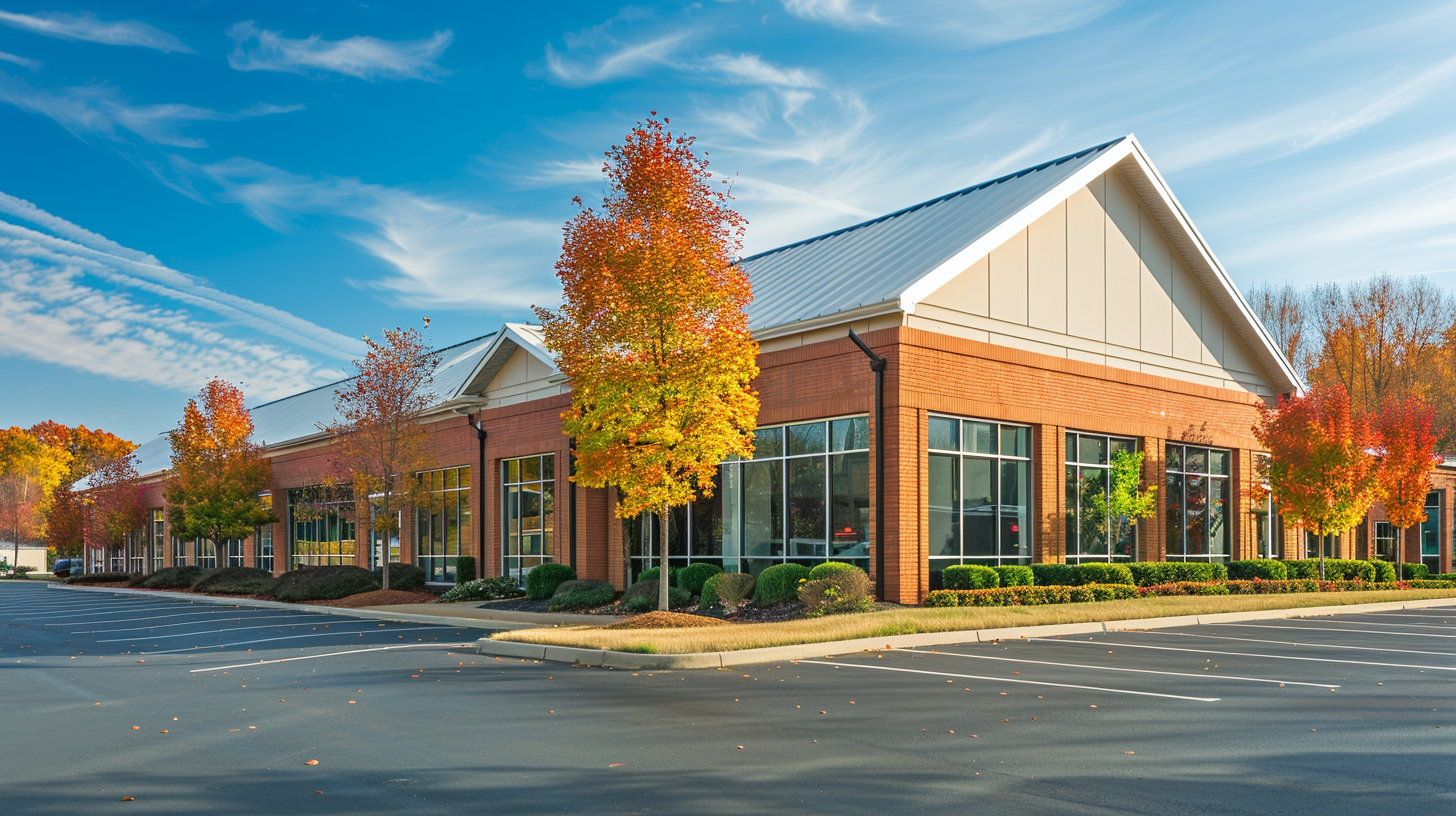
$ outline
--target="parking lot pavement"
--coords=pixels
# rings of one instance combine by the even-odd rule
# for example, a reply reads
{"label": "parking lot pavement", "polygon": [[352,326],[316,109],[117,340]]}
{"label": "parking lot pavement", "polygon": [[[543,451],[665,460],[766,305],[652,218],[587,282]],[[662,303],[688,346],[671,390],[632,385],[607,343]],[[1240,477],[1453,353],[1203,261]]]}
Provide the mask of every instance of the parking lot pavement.
{"label": "parking lot pavement", "polygon": [[872,653],[708,671],[617,671],[483,657],[449,645],[473,641],[472,631],[282,618],[279,610],[244,610],[0,585],[0,722],[0,776],[11,812],[34,814],[113,813],[124,795],[146,813],[849,813],[1243,814],[1450,814],[1456,799],[1452,682],[1456,674],[1456,615],[1434,610],[1272,621]]}

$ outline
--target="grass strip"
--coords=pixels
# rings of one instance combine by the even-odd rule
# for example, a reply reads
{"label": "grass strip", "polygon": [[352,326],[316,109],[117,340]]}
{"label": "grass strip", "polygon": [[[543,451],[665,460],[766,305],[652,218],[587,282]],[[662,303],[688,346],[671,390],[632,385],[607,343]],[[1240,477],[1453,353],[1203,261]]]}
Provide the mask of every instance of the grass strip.
{"label": "grass strip", "polygon": [[1456,589],[1377,591],[1236,596],[1178,596],[1024,607],[912,608],[773,623],[740,624],[693,629],[611,630],[593,626],[513,630],[492,635],[497,640],[654,654],[678,654],[737,650],[898,635],[1083,622],[1096,622],[1228,612],[1283,609],[1456,597]]}

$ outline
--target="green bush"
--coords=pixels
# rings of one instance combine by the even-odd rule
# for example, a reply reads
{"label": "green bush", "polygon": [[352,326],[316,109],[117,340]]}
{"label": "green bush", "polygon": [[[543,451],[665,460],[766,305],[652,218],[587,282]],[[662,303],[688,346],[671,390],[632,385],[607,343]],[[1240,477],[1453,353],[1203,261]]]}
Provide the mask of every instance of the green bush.
{"label": "green bush", "polygon": [[1389,583],[1397,580],[1396,572],[1393,564],[1388,562],[1377,560],[1371,560],[1369,563],[1371,564],[1375,574],[1374,581],[1377,583]]}
{"label": "green bush", "polygon": [[1124,584],[1131,585],[1135,584],[1132,571],[1125,564],[1092,562],[1079,564],[1077,568],[1078,584]]}
{"label": "green bush", "polygon": [[152,577],[155,573],[138,573],[132,577],[128,584],[129,587],[140,587],[144,586],[145,582]]}
{"label": "green bush", "polygon": [[[655,578],[648,581],[639,581],[634,587],[651,584],[652,593],[650,597],[639,595],[628,599],[624,593],[623,602],[628,612],[638,614],[657,610],[659,600],[657,595],[658,589],[658,583]],[[669,609],[676,609],[685,608],[691,604],[691,596],[682,588],[669,586]]]}
{"label": "green bush", "polygon": [[581,611],[593,609],[611,604],[616,599],[616,593],[611,584],[601,581],[576,580],[562,583],[562,587],[573,585],[564,592],[559,588],[549,601],[548,608],[552,612]]}
{"label": "green bush", "polygon": [[511,577],[495,577],[481,579],[458,585],[447,591],[440,599],[444,602],[487,601],[521,597],[524,593]]}
{"label": "green bush", "polygon": [[757,578],[754,599],[755,606],[765,607],[796,599],[800,580],[807,580],[810,572],[809,568],[801,564],[787,563],[772,566],[762,571]]}
{"label": "green bush", "polygon": [[270,572],[248,567],[226,567],[209,571],[191,587],[192,591],[228,595],[269,594],[275,580]]}
{"label": "green bush", "polygon": [[1000,585],[1000,575],[991,567],[980,565],[953,565],[945,567],[942,573],[942,583],[945,589],[962,590],[994,588]]}
{"label": "green bush", "polygon": [[1034,585],[1041,586],[1070,586],[1078,583],[1077,565],[1054,563],[1049,564],[1035,564],[1031,566],[1034,576]]}
{"label": "green bush", "polygon": [[[1325,568],[1325,580],[1355,580],[1373,582],[1376,576],[1375,569],[1369,561],[1327,558],[1324,562]],[[1320,579],[1320,563],[1317,559],[1298,559],[1285,561],[1290,579]]]}
{"label": "green bush", "polygon": [[1029,566],[1008,565],[993,567],[999,577],[1000,586],[1005,587],[1034,585],[1034,572]]}
{"label": "green bush", "polygon": [[292,602],[312,600],[330,600],[381,589],[379,581],[368,569],[350,565],[331,565],[296,569],[279,576],[270,593],[278,600]]}
{"label": "green bush", "polygon": [[[708,563],[694,563],[680,570],[675,577],[676,583],[691,595],[698,596],[702,594],[705,582],[713,576],[723,572],[722,568],[716,565]],[[670,582],[674,577],[670,575]]]}
{"label": "green bush", "polygon": [[468,583],[476,579],[477,573],[476,559],[472,556],[459,556],[456,561],[456,584]]}
{"label": "green bush", "polygon": [[148,576],[139,585],[144,588],[165,589],[188,589],[202,579],[206,571],[199,567],[193,566],[178,566],[161,569]]}
{"label": "green bush", "polygon": [[571,566],[555,563],[545,563],[533,568],[528,572],[525,583],[526,598],[534,600],[545,600],[551,597],[560,583],[577,578],[575,572]]}
{"label": "green bush", "polygon": [[67,584],[90,584],[130,582],[135,576],[134,574],[117,572],[83,574],[69,577],[65,580]]}
{"label": "green bush", "polygon": [[1417,563],[1403,563],[1396,572],[1403,575],[1403,580],[1426,580],[1429,576],[1429,568],[1423,564]]}
{"label": "green bush", "polygon": [[802,583],[797,592],[798,599],[805,605],[808,616],[817,617],[822,615],[856,611],[868,611],[874,609],[874,602],[869,597],[871,586],[867,573],[857,569],[833,572],[827,577]]}
{"label": "green bush", "polygon": [[1206,562],[1143,561],[1145,562],[1131,562],[1126,564],[1134,579],[1135,585],[1146,586],[1185,581],[1220,581],[1229,579],[1229,571],[1223,564]]}
{"label": "green bush", "polygon": [[1044,586],[1020,586],[972,590],[934,590],[926,597],[925,606],[940,607],[1030,606],[1078,602],[1108,601],[1137,597],[1139,590],[1130,584],[1101,584],[1086,586],[1050,585]]}
{"label": "green bush", "polygon": [[836,573],[852,571],[865,572],[856,566],[845,562],[835,562],[831,561],[815,565],[810,570],[809,580],[813,581],[827,578]]}
{"label": "green bush", "polygon": [[[1232,561],[1228,566],[1228,577],[1233,580],[1286,580],[1288,576],[1288,568],[1283,562],[1273,559],[1257,558]],[[1172,583],[1164,581],[1155,583]]]}
{"label": "green bush", "polygon": [[[645,570],[637,576],[636,582],[651,580],[657,580],[660,574],[660,567],[653,567]],[[669,573],[668,578],[670,586],[678,585],[678,580],[680,568],[669,566]]]}
{"label": "green bush", "polygon": [[699,604],[705,608],[720,603],[728,613],[733,614],[752,596],[756,582],[753,575],[745,573],[725,573],[709,578],[705,583]]}
{"label": "green bush", "polygon": [[[389,563],[389,586],[382,588],[403,591],[424,591],[427,579],[427,573],[421,568],[412,564],[396,563]],[[383,567],[377,567],[372,571],[375,579],[383,585]]]}
{"label": "green bush", "polygon": [[633,583],[622,595],[621,603],[625,605],[633,599],[641,597],[651,598],[655,604],[659,596],[659,582],[655,577]]}
{"label": "green bush", "polygon": [[1411,589],[1433,589],[1456,588],[1456,582],[1450,581],[1418,579],[1416,580],[1409,580],[1404,582],[1406,588]]}
{"label": "green bush", "polygon": [[[1447,581],[1456,582],[1456,573],[1446,573],[1444,574],[1433,574],[1428,576],[1429,580]],[[1393,564],[1392,567],[1392,576],[1394,573]],[[1396,580],[1392,578],[1391,580]]]}

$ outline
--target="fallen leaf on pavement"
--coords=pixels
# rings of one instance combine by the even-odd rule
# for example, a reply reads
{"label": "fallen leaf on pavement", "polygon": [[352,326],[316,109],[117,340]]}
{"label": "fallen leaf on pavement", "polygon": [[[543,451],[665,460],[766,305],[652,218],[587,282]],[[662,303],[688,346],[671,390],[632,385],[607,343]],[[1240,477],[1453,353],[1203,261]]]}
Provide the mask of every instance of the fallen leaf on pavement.
{"label": "fallen leaf on pavement", "polygon": [[318,765],[319,761],[315,759],[310,759],[303,764],[312,766],[313,765]]}

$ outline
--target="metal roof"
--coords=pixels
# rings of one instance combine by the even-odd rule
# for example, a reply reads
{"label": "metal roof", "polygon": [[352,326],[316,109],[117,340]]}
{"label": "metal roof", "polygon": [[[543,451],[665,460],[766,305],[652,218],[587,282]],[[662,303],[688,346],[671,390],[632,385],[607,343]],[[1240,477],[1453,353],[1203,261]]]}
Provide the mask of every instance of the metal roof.
{"label": "metal roof", "polygon": [[911,285],[1128,137],[1122,138],[927,201],[863,223],[746,258],[740,262],[748,274],[755,296],[747,311],[754,332],[896,300]]}

